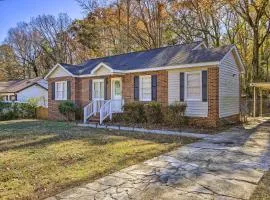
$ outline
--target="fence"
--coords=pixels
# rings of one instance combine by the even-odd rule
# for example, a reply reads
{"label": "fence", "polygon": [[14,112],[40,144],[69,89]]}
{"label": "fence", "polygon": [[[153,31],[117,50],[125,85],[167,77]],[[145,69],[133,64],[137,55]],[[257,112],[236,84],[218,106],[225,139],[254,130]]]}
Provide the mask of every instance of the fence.
{"label": "fence", "polygon": [[36,115],[37,119],[41,119],[46,120],[48,119],[48,108],[42,107],[37,107],[36,110]]}
{"label": "fence", "polygon": [[[245,113],[248,116],[253,116],[254,102],[254,100],[249,98],[247,99],[242,99],[241,106],[241,111]],[[263,116],[270,116],[270,99],[268,98],[264,98],[262,102],[262,112]],[[260,100],[261,99],[257,98],[256,103],[256,116],[259,116],[260,114]]]}

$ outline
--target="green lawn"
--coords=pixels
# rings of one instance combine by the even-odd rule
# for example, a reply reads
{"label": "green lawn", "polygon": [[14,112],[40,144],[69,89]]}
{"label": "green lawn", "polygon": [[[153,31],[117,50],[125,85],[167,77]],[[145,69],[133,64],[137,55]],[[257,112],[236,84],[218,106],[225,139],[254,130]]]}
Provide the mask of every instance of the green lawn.
{"label": "green lawn", "polygon": [[85,128],[80,128],[72,124],[61,122],[38,121],[28,120],[21,121],[16,121],[0,122],[0,199],[37,199],[47,197],[63,190],[82,183],[91,181],[102,176],[161,154],[174,149],[184,144],[193,142],[196,140],[175,136],[155,135],[123,132]]}

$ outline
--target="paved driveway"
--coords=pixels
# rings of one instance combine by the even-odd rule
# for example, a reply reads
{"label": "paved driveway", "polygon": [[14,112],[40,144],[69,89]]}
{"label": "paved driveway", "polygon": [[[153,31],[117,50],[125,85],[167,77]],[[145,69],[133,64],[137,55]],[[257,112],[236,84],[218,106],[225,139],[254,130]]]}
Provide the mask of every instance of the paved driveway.
{"label": "paved driveway", "polygon": [[250,132],[242,128],[234,128],[230,130],[216,135],[211,138],[182,147],[174,151],[152,159],[140,164],[132,166],[95,181],[67,191],[50,198],[52,200],[59,199],[103,199],[115,199],[119,200],[124,199],[166,199],[171,200],[178,199],[229,199],[249,199],[262,176],[264,171],[269,169],[270,161],[270,122],[265,122],[261,124],[252,124],[258,127]]}

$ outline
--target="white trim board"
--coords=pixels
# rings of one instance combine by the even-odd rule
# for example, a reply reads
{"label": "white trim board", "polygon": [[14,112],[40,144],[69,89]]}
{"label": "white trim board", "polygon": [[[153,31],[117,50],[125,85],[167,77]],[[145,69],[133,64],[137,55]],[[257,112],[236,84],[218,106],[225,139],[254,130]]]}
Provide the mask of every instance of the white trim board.
{"label": "white trim board", "polygon": [[71,76],[73,77],[76,75],[74,75],[66,69],[60,64],[59,63],[55,65],[48,73],[44,78],[46,81],[48,79],[49,75],[50,75],[59,67],[60,67]]}

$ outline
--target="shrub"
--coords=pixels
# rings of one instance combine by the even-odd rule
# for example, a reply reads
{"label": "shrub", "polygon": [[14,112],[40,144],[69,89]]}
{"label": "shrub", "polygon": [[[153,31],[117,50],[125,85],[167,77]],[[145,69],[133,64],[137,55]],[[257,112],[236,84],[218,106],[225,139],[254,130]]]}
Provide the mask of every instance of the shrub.
{"label": "shrub", "polygon": [[76,107],[75,116],[75,120],[81,121],[83,118],[83,108],[81,107]]}
{"label": "shrub", "polygon": [[20,103],[0,102],[0,120],[5,120],[20,119],[35,118],[36,114],[35,112],[36,106],[28,103]]}
{"label": "shrub", "polygon": [[36,114],[36,110],[37,106],[35,104],[27,103],[22,103],[18,104],[14,104],[15,113],[19,114],[18,115],[18,118],[35,118]]}
{"label": "shrub", "polygon": [[187,124],[187,117],[184,116],[186,109],[187,105],[185,103],[181,103],[177,102],[176,103],[169,105],[167,109],[166,118],[166,123],[169,125],[179,127],[177,126],[182,126]]}
{"label": "shrub", "polygon": [[144,123],[146,120],[144,109],[144,104],[140,102],[131,102],[133,103],[128,103],[124,105],[124,120],[129,123]]}
{"label": "shrub", "polygon": [[122,113],[114,113],[112,116],[112,122],[115,123],[123,122],[124,120],[124,114]]}
{"label": "shrub", "polygon": [[145,110],[145,114],[147,122],[147,123],[154,124],[162,123],[163,118],[162,107],[161,109],[161,104],[157,102],[151,102],[147,104],[145,104],[144,108]]}
{"label": "shrub", "polygon": [[77,108],[74,102],[67,100],[69,101],[64,101],[60,103],[58,108],[60,113],[64,115],[66,117],[68,121],[71,121],[73,119],[76,112]]}

